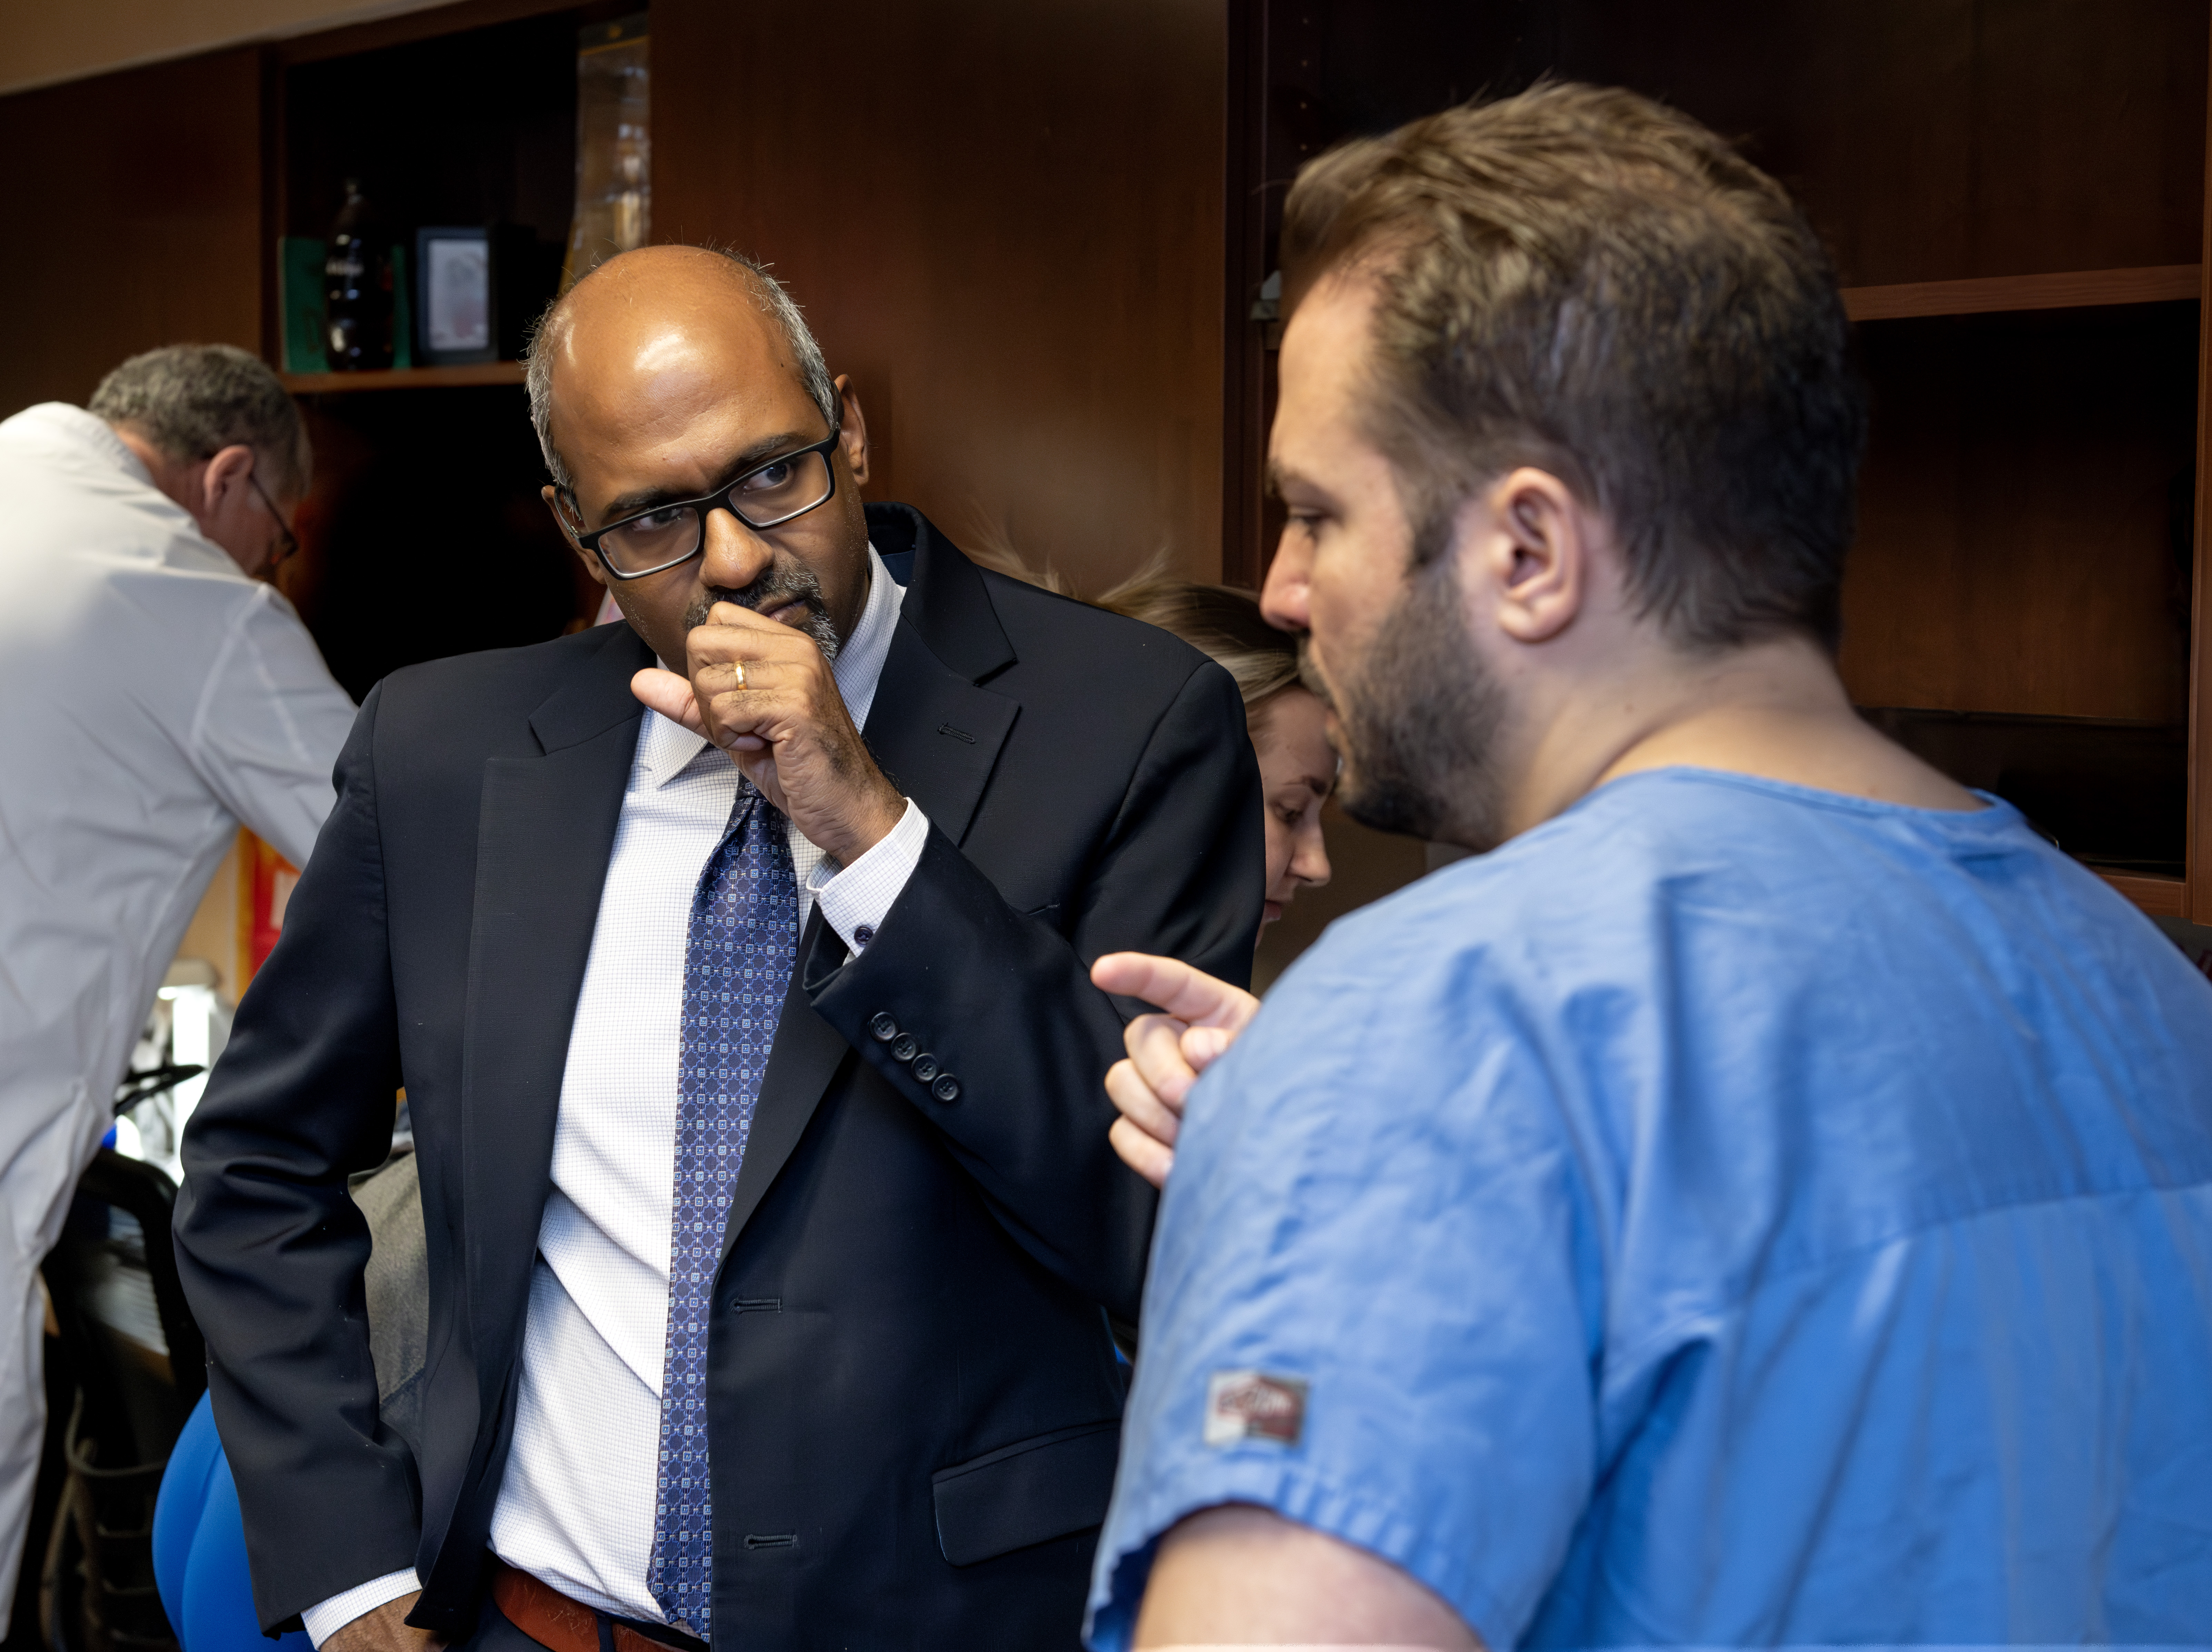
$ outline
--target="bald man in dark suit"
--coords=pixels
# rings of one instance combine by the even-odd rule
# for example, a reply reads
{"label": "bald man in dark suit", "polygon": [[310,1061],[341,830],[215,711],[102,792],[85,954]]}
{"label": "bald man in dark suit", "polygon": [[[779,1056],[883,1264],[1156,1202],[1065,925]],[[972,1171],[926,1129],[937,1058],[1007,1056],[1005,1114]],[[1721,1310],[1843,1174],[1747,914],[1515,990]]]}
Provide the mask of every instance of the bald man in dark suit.
{"label": "bald man in dark suit", "polygon": [[[554,478],[547,501],[629,623],[395,673],[369,695],[338,769],[340,799],[187,1138],[179,1259],[211,1349],[216,1409],[240,1491],[264,1625],[305,1624],[333,1652],[404,1652],[432,1637],[508,1651],[605,1652],[616,1646],[1072,1646],[1115,1461],[1125,1381],[1109,1324],[1137,1315],[1154,1196],[1111,1152],[1103,1078],[1132,1011],[1089,984],[1090,962],[1115,950],[1163,953],[1243,981],[1261,915],[1262,835],[1257,773],[1231,679],[1168,635],[978,569],[913,508],[862,505],[867,429],[851,385],[831,378],[796,310],[757,267],[695,249],[656,247],[602,265],[548,319],[531,361],[532,401]],[[368,1237],[345,1178],[382,1157],[401,1084],[416,1132],[430,1285],[417,1449],[382,1423],[361,1310]]]}

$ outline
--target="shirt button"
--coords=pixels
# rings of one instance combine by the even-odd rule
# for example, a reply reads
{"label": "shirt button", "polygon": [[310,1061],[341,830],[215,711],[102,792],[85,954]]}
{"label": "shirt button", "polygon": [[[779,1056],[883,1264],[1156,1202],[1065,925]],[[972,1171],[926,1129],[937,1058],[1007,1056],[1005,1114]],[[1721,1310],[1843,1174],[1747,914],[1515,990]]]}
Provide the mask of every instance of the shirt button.
{"label": "shirt button", "polygon": [[890,1053],[898,1061],[906,1062],[913,1060],[919,1050],[918,1041],[910,1034],[902,1033],[890,1044]]}
{"label": "shirt button", "polygon": [[856,927],[854,935],[854,941],[857,947],[865,948],[872,943],[877,935],[874,926],[864,924]]}
{"label": "shirt button", "polygon": [[869,1023],[869,1030],[878,1042],[887,1042],[897,1036],[898,1029],[895,1021],[888,1012],[878,1012]]}
{"label": "shirt button", "polygon": [[926,1084],[937,1078],[941,1069],[933,1055],[925,1053],[917,1057],[913,1063],[913,1072],[917,1079]]}
{"label": "shirt button", "polygon": [[957,1100],[960,1093],[960,1086],[956,1078],[947,1072],[939,1077],[932,1088],[932,1094],[940,1102],[949,1103]]}

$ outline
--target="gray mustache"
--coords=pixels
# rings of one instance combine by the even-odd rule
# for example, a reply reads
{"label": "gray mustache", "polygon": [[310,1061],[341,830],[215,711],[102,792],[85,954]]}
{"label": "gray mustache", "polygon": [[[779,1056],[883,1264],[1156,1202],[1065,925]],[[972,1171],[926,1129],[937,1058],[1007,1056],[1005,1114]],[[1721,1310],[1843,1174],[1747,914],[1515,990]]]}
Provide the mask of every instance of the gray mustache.
{"label": "gray mustache", "polygon": [[756,612],[798,598],[803,600],[812,614],[825,611],[819,581],[808,574],[778,570],[764,575],[743,589],[710,587],[697,598],[685,616],[687,629],[704,624],[714,604],[726,601]]}

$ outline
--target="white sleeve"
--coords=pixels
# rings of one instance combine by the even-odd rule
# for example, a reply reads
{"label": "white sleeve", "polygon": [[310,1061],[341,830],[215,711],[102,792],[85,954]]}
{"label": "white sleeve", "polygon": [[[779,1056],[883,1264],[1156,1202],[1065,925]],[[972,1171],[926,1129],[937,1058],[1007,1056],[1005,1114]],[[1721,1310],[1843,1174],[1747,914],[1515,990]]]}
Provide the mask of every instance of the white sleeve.
{"label": "white sleeve", "polygon": [[827,923],[841,936],[854,954],[865,951],[917,865],[927,837],[930,821],[910,798],[902,817],[892,830],[849,866],[840,869],[826,859],[810,877],[811,889]]}
{"label": "white sleeve", "polygon": [[229,811],[297,865],[304,865],[317,834],[336,800],[331,775],[356,709],[331,676],[308,633],[289,603],[271,587],[258,584],[234,613],[194,712],[186,748],[197,769]]}
{"label": "white sleeve", "polygon": [[319,1649],[331,1635],[386,1603],[421,1588],[416,1572],[410,1567],[370,1581],[302,1611],[301,1621],[313,1645]]}

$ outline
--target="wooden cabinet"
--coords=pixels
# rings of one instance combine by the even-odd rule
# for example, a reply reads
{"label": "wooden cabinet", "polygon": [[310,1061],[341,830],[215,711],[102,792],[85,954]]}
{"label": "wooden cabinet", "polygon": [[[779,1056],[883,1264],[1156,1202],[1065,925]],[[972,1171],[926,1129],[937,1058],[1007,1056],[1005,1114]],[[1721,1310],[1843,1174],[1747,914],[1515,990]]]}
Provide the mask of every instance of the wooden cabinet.
{"label": "wooden cabinet", "polygon": [[[866,0],[840,13],[828,46],[781,15],[704,0],[653,4],[654,234],[724,242],[775,260],[869,410],[879,495],[913,500],[960,538],[1000,542],[1095,590],[1166,544],[1190,572],[1257,581],[1279,525],[1260,486],[1273,366],[1263,288],[1288,179],[1329,142],[1547,74],[1626,84],[1668,99],[1732,136],[1797,192],[1838,259],[1875,409],[1840,664],[1868,714],[1954,774],[2006,795],[2149,910],[2212,922],[2212,708],[2202,707],[2209,576],[2201,481],[2208,59],[2212,23],[2205,0],[1086,0],[1018,9],[963,0]],[[634,9],[634,1],[465,0],[423,12],[0,99],[0,138],[25,155],[29,251],[0,268],[15,346],[0,364],[0,412],[54,395],[78,399],[123,355],[179,338],[230,339],[276,354],[278,238],[325,234],[349,172],[400,222],[506,221],[558,241],[572,195],[576,31]],[[534,497],[542,478],[512,362],[301,380],[323,464],[290,589],[356,690],[406,659],[546,635],[586,614],[596,598]]]}
{"label": "wooden cabinet", "polygon": [[[1183,0],[1091,0],[1024,8],[954,0],[863,0],[825,24],[714,0],[659,0],[650,8],[655,235],[727,246],[770,260],[806,309],[835,369],[854,376],[878,451],[870,495],[913,501],[962,542],[1003,544],[1094,591],[1166,548],[1195,575],[1219,573],[1224,20],[1218,9]],[[82,399],[102,372],[131,350],[192,337],[230,339],[280,359],[279,239],[326,234],[352,174],[396,228],[501,221],[563,239],[573,193],[577,31],[638,10],[638,0],[462,0],[460,3],[0,101],[11,153],[58,157],[32,170],[37,234],[68,254],[0,269],[0,297],[27,342],[0,369],[0,415],[41,395]],[[284,580],[350,689],[429,652],[521,641],[582,617],[596,602],[534,495],[542,481],[512,365],[298,378],[323,460],[299,558]],[[184,145],[189,176],[167,162]]]}
{"label": "wooden cabinet", "polygon": [[[2212,923],[2212,708],[2199,708],[2209,578],[2200,475],[2208,64],[2212,20],[2203,0],[2114,0],[2106,4],[1980,0],[1528,0],[1474,9],[1418,0],[1265,0],[1240,12],[1237,158],[1249,168],[1225,282],[1228,308],[1248,318],[1273,260],[1281,191],[1299,161],[1345,135],[1381,130],[1478,89],[1513,90],[1544,75],[1625,84],[1664,98],[1730,136],[1796,191],[1838,258],[1874,411],[1839,664],[1854,698],[1876,723],[1963,780],[2006,796],[2149,912]],[[1234,573],[1258,578],[1275,527],[1259,485],[1273,365],[1265,319],[1244,319],[1229,342],[1227,558]]]}
{"label": "wooden cabinet", "polygon": [[[805,307],[835,368],[855,376],[878,448],[872,495],[914,501],[961,540],[1000,542],[1097,590],[1165,546],[1194,574],[1219,572],[1224,16],[1187,0],[1093,0],[1024,9],[963,0],[872,0],[823,25],[711,0],[660,0],[651,7],[656,236],[724,244],[771,260]],[[21,337],[0,370],[0,416],[46,396],[82,400],[103,371],[135,349],[189,338],[223,338],[280,358],[278,239],[325,234],[351,173],[397,225],[503,221],[564,236],[573,185],[576,33],[639,9],[637,1],[468,0],[369,23],[0,100],[0,136],[29,156],[30,224],[53,254],[0,267],[0,299]],[[323,465],[301,556],[284,579],[350,689],[427,652],[528,640],[587,613],[593,602],[534,495],[541,481],[514,367],[495,363],[425,372],[301,377]]]}
{"label": "wooden cabinet", "polygon": [[[301,517],[301,553],[283,580],[340,682],[357,697],[393,668],[452,653],[538,641],[588,620],[599,598],[538,496],[545,479],[515,361],[286,376],[307,412],[318,452],[318,481]],[[345,180],[357,179],[391,242],[411,259],[414,228],[426,225],[504,225],[503,250],[526,262],[523,305],[534,311],[555,289],[574,192],[577,31],[594,12],[503,0],[469,3],[286,41],[267,48],[270,222],[264,249],[265,284],[278,288],[282,239],[325,237],[343,203]],[[283,323],[273,302],[264,317],[264,352],[282,361]]]}

